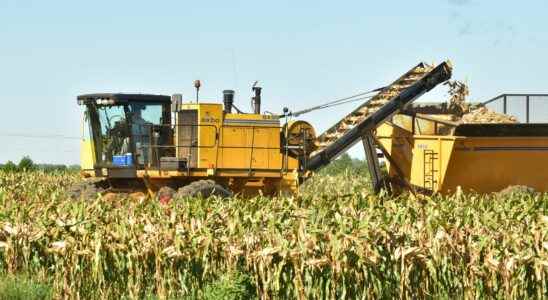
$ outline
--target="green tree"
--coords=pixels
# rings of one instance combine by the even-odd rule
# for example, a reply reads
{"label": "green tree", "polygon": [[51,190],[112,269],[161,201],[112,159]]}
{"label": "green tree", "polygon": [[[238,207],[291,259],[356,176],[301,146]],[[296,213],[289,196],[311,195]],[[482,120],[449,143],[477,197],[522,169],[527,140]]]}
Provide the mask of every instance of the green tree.
{"label": "green tree", "polygon": [[328,174],[333,175],[341,173],[348,169],[352,169],[353,167],[353,161],[351,157],[346,153],[344,153],[338,158],[332,162],[320,171],[324,174]]}
{"label": "green tree", "polygon": [[19,171],[30,171],[35,169],[35,165],[31,158],[28,156],[24,156],[20,161],[18,167]]}
{"label": "green tree", "polygon": [[18,170],[18,166],[14,163],[12,161],[8,161],[7,163],[3,165],[2,169],[7,172],[14,172]]}

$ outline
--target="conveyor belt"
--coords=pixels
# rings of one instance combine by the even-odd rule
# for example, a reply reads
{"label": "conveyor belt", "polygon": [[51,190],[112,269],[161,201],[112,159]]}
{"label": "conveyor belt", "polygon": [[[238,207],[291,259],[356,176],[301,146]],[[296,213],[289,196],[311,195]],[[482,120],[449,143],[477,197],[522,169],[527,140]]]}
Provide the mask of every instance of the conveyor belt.
{"label": "conveyor belt", "polygon": [[450,62],[445,62],[434,68],[422,63],[412,69],[378,94],[369,101],[363,104],[332,127],[323,134],[318,137],[317,142],[318,150],[312,153],[306,164],[306,169],[311,170],[315,170],[330,163],[331,160],[335,158],[357,142],[370,132],[388,119],[402,108],[439,84],[447,80],[451,77],[452,69]]}
{"label": "conveyor belt", "polygon": [[407,72],[372,98],[361,105],[349,114],[343,118],[337,123],[322,134],[318,136],[315,143],[318,149],[311,155],[321,152],[326,147],[342,136],[351,129],[363,121],[391,99],[398,95],[406,88],[410,86],[422,78],[427,73],[433,69],[433,67],[425,63],[420,63]]}

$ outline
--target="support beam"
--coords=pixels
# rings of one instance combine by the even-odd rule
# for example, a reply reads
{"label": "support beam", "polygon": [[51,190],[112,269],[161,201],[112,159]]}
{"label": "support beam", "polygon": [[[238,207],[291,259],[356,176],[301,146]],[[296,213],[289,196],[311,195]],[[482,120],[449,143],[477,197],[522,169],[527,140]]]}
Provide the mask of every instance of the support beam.
{"label": "support beam", "polygon": [[363,136],[362,137],[362,142],[364,149],[365,154],[371,179],[373,191],[377,194],[381,189],[383,180],[375,145],[374,139],[370,132]]}
{"label": "support beam", "polygon": [[375,144],[381,151],[390,164],[390,167],[394,169],[404,187],[405,188],[412,194],[416,197],[417,193],[413,187],[410,183],[405,177],[405,175],[402,170],[398,165],[396,160],[394,159],[383,145],[384,144],[380,143],[376,137],[372,137]]}
{"label": "support beam", "polygon": [[530,97],[528,94],[526,97],[526,123],[530,123]]}

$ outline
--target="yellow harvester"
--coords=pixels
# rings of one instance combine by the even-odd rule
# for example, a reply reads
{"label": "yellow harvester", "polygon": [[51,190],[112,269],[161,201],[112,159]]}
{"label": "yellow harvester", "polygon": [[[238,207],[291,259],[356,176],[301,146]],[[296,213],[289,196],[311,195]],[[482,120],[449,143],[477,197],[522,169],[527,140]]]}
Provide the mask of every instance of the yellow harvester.
{"label": "yellow harvester", "polygon": [[229,90],[223,92],[223,103],[183,102],[180,95],[169,96],[134,94],[90,94],[78,96],[78,103],[85,108],[85,135],[82,146],[82,173],[89,179],[73,189],[75,196],[90,191],[94,193],[98,191],[129,192],[143,189],[153,194],[165,187],[182,195],[213,194],[225,196],[235,193],[243,195],[295,193],[301,183],[316,170],[326,165],[357,142],[363,141],[372,168],[378,169],[374,144],[370,133],[405,106],[439,84],[450,78],[452,68],[449,63],[443,63],[435,67],[420,63],[391,84],[381,89],[375,90],[376,94],[323,134],[317,136],[313,127],[309,123],[291,119],[295,114],[285,109],[282,115],[260,114],[261,88],[254,87],[254,113],[243,113],[234,106],[234,92]]}

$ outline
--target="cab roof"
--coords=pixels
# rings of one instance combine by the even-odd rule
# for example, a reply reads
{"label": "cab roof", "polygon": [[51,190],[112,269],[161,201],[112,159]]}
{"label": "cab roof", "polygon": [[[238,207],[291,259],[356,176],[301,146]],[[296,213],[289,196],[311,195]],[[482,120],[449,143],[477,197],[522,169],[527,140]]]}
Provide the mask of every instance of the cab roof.
{"label": "cab roof", "polygon": [[154,102],[171,103],[171,97],[165,95],[143,94],[135,94],[113,93],[96,93],[94,94],[89,94],[79,95],[77,98],[77,102],[80,104],[85,104],[91,102],[95,102],[98,100],[102,101],[105,100],[111,100],[117,104],[121,104],[131,102]]}

